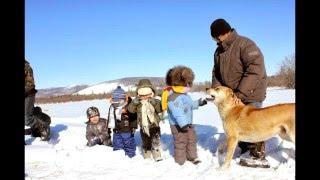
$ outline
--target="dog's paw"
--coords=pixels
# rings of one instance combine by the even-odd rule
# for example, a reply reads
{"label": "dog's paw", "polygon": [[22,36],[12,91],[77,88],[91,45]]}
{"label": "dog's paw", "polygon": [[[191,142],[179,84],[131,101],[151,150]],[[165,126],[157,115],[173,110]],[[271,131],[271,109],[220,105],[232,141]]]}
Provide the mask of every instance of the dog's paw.
{"label": "dog's paw", "polygon": [[229,169],[229,168],[221,166],[219,167],[217,167],[216,170],[219,171],[225,171]]}

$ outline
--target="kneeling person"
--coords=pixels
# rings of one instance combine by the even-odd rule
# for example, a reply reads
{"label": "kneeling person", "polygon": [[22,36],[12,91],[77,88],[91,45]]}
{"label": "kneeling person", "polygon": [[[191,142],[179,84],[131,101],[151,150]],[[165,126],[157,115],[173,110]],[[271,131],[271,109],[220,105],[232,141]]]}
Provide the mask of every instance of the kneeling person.
{"label": "kneeling person", "polygon": [[86,131],[86,139],[88,140],[87,144],[88,146],[101,145],[105,145],[110,146],[112,145],[111,138],[111,131],[109,127],[108,129],[108,123],[105,118],[100,118],[100,114],[98,108],[94,107],[89,107],[87,110],[87,115],[88,121],[85,123],[87,124]]}
{"label": "kneeling person", "polygon": [[31,131],[31,135],[34,137],[40,137],[42,141],[48,141],[50,138],[50,128],[51,118],[47,114],[43,113],[41,108],[38,106],[37,106],[33,108],[33,114],[34,122],[35,122],[33,126],[32,125],[30,129]]}

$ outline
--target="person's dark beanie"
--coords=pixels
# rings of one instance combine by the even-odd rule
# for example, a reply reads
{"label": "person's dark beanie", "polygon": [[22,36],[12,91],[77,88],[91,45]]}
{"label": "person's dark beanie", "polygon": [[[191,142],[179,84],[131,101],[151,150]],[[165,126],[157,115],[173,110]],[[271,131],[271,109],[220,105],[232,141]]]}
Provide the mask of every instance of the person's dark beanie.
{"label": "person's dark beanie", "polygon": [[227,33],[231,30],[231,28],[227,21],[223,19],[217,19],[211,24],[210,28],[211,32],[211,36],[214,37],[214,38]]}

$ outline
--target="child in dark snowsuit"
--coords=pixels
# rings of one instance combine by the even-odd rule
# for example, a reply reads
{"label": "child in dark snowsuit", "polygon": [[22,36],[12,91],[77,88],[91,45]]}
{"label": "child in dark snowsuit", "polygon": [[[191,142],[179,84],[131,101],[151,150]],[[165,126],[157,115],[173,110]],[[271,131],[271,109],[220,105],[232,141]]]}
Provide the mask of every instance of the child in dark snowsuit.
{"label": "child in dark snowsuit", "polygon": [[123,89],[119,86],[114,90],[112,94],[111,104],[109,108],[108,115],[108,120],[114,122],[113,137],[113,149],[114,151],[122,149],[125,151],[125,155],[129,156],[131,158],[135,156],[136,155],[135,150],[136,152],[136,145],[134,137],[135,130],[137,127],[137,120],[136,114],[132,113],[129,113],[127,110],[128,105],[131,101],[131,97],[127,96]]}

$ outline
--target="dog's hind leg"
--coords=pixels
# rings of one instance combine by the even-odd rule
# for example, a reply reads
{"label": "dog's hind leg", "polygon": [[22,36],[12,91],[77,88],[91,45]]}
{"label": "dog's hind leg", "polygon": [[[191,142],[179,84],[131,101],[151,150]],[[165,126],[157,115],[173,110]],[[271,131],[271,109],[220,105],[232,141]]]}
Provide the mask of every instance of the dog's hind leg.
{"label": "dog's hind leg", "polygon": [[290,130],[287,126],[283,126],[285,127],[282,127],[281,132],[280,130],[279,136],[284,140],[290,141],[294,143],[295,143],[295,129],[291,128]]}
{"label": "dog's hind leg", "polygon": [[225,160],[222,166],[221,165],[221,169],[226,169],[230,167],[230,164],[234,153],[238,142],[238,139],[235,137],[227,137],[227,152]]}
{"label": "dog's hind leg", "polygon": [[293,118],[292,123],[287,132],[292,142],[295,143],[295,118],[294,120]]}
{"label": "dog's hind leg", "polygon": [[295,129],[291,129],[286,131],[286,135],[287,139],[286,140],[290,141],[294,143],[295,143]]}
{"label": "dog's hind leg", "polygon": [[284,126],[282,127],[284,128],[287,135],[287,139],[286,140],[290,141],[294,143],[295,143],[295,119],[294,114],[293,116],[288,118]]}

